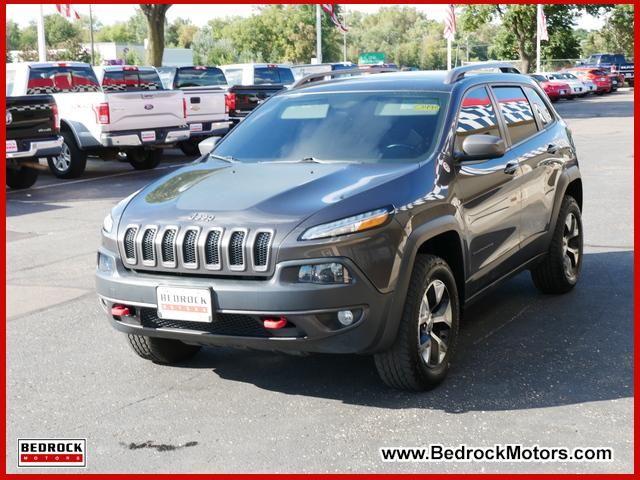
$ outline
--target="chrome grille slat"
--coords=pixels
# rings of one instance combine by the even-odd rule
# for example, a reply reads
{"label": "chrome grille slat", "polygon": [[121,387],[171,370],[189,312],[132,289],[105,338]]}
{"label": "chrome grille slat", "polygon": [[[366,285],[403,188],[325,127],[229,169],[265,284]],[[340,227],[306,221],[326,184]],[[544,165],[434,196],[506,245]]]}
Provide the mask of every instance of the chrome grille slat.
{"label": "chrome grille slat", "polygon": [[219,227],[202,227],[194,225],[183,226],[171,225],[149,225],[129,224],[120,232],[119,241],[124,263],[132,268],[143,270],[155,270],[166,271],[170,269],[176,272],[188,270],[215,271],[221,275],[241,272],[265,274],[273,268],[271,255],[275,232],[270,229],[258,229],[251,231],[245,228],[233,228],[226,230]]}

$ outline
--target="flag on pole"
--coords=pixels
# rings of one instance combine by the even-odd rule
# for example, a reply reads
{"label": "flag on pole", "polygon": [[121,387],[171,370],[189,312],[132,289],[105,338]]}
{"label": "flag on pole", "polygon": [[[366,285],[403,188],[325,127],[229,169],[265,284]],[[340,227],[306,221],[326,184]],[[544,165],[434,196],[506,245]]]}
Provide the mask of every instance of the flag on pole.
{"label": "flag on pole", "polygon": [[59,14],[68,18],[72,20],[80,20],[80,16],[75,9],[72,8],[71,4],[56,4],[56,8]]}
{"label": "flag on pole", "polygon": [[456,22],[454,6],[453,4],[447,5],[445,19],[444,38],[453,41],[455,37],[456,31]]}
{"label": "flag on pole", "polygon": [[541,41],[547,41],[549,40],[547,28],[546,18],[544,14],[543,7],[542,5],[538,5],[537,34]]}
{"label": "flag on pole", "polygon": [[336,12],[335,5],[331,4],[320,4],[321,8],[328,14],[332,22],[342,33],[346,33],[348,30],[347,28],[338,17]]}

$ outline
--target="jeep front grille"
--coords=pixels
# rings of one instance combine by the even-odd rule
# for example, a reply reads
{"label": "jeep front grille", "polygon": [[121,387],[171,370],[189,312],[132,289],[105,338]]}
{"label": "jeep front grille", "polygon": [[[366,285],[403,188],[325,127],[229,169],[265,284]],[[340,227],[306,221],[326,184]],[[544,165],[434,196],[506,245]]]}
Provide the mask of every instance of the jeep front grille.
{"label": "jeep front grille", "polygon": [[221,275],[230,274],[239,274],[250,275],[257,273],[263,275],[270,271],[272,264],[272,249],[274,234],[272,230],[258,229],[253,231],[245,228],[233,228],[226,230],[216,227],[205,227],[189,226],[185,227],[148,225],[128,225],[121,233],[118,244],[126,266],[139,270],[157,270],[170,272],[191,271],[195,270],[205,273],[217,272]]}

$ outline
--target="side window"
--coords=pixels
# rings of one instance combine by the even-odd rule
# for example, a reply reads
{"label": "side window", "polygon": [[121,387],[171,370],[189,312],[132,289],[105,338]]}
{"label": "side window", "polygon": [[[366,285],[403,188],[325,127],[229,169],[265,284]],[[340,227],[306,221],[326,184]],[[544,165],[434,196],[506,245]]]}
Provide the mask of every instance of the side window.
{"label": "side window", "polygon": [[540,96],[535,90],[531,88],[527,88],[527,93],[530,100],[533,108],[542,122],[543,128],[545,128],[552,123],[554,119],[553,115],[543,100]]}
{"label": "side window", "polygon": [[229,85],[241,85],[242,83],[242,77],[243,71],[240,69],[228,69],[224,72],[226,77],[226,78]]}
{"label": "side window", "polygon": [[467,136],[477,134],[485,134],[501,136],[495,111],[488,93],[486,87],[479,87],[471,90],[465,95],[462,101],[458,117],[458,121],[456,130],[455,147],[455,151],[461,151],[462,143]]}
{"label": "side window", "polygon": [[13,92],[13,88],[15,80],[16,75],[16,71],[7,69],[6,72],[6,96],[11,96]]}
{"label": "side window", "polygon": [[531,106],[524,93],[520,87],[492,87],[497,100],[511,139],[512,144],[516,144],[536,134],[538,130]]}

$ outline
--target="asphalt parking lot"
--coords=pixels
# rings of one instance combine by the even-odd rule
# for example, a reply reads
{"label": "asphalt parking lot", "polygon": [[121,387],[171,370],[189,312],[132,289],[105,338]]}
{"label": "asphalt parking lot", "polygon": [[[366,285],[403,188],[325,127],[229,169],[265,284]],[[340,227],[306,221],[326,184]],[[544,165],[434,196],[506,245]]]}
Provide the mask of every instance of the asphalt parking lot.
{"label": "asphalt parking lot", "polygon": [[[458,355],[446,383],[430,393],[410,394],[388,390],[378,380],[370,357],[314,355],[305,357],[225,349],[205,349],[192,361],[172,368],[145,362],[131,353],[123,335],[110,328],[93,291],[93,274],[102,218],[117,201],[186,161],[178,152],[171,152],[158,170],[136,173],[126,163],[90,161],[87,174],[79,180],[62,182],[45,173],[30,190],[7,193],[7,470],[15,473],[17,438],[87,438],[87,472],[523,472],[633,472],[633,90],[556,104],[574,133],[584,178],[585,260],[580,284],[571,294],[555,297],[537,293],[527,273],[520,274],[465,312]],[[511,443],[527,445],[614,448],[614,463],[431,463],[382,463],[378,448],[385,446],[423,446],[430,443],[478,446]]]}

